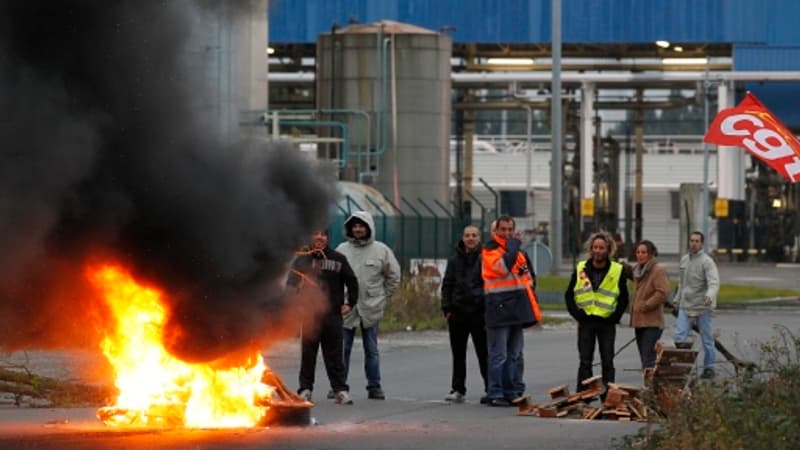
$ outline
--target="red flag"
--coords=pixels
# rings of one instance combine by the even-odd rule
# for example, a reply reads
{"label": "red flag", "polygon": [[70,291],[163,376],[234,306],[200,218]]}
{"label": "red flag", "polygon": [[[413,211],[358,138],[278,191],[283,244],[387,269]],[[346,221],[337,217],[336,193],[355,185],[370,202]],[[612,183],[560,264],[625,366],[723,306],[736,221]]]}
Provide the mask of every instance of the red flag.
{"label": "red flag", "polygon": [[748,92],[745,97],[736,107],[723,110],[719,112],[710,125],[704,138],[705,142],[726,146],[736,146],[741,147],[770,166],[792,183],[800,181],[800,141],[752,94]]}

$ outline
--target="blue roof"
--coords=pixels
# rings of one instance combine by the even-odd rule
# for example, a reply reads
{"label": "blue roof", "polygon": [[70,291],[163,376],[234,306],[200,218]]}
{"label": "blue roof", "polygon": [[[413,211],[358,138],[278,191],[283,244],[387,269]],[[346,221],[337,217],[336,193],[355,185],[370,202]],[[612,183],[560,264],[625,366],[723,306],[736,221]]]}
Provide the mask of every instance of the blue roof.
{"label": "blue roof", "polygon": [[[800,0],[562,0],[563,43],[627,43],[648,42],[663,39],[679,42],[747,43],[754,44],[800,45],[800,27],[795,26],[800,13]],[[452,34],[455,43],[546,43],[550,41],[551,0],[271,0],[269,14],[270,42],[316,42],[318,34],[329,31],[333,24],[346,25],[351,20],[366,23],[388,19],[437,30],[447,27],[456,27]]]}
{"label": "blue roof", "polygon": [[[732,44],[734,70],[800,70],[800,27],[796,24],[800,13],[800,0],[562,0],[562,42],[577,44],[643,43],[663,39],[673,42],[686,43],[699,42]],[[412,24],[433,30],[455,27],[450,33],[455,43],[550,43],[551,0],[271,0],[269,4],[269,40],[278,43],[315,43],[319,34],[329,32],[333,24],[346,25],[352,20],[362,23],[390,20]],[[782,120],[790,126],[800,127],[800,85],[783,83],[769,84],[747,83],[746,88],[752,90]]]}

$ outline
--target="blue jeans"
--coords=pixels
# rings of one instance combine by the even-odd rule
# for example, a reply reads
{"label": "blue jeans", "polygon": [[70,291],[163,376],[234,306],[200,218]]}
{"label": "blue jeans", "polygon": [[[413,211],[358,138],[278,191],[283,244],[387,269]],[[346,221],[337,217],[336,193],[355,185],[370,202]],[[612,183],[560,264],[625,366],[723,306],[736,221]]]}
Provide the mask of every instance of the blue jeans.
{"label": "blue jeans", "polygon": [[[368,328],[361,327],[361,331],[364,353],[364,366],[367,383],[366,390],[381,388],[381,383],[378,346],[377,340],[378,334],[378,323],[373,326]],[[345,381],[349,373],[350,358],[354,340],[355,333],[355,329],[344,328],[343,333],[343,350],[345,373]]]}
{"label": "blue jeans", "polygon": [[512,399],[524,394],[525,385],[523,380],[522,357],[524,340],[522,326],[487,328],[488,362],[488,383],[487,398],[492,399]]}
{"label": "blue jeans", "polygon": [[640,327],[635,329],[635,336],[642,366],[642,368],[650,368],[654,367],[657,357],[655,345],[662,335],[662,329],[655,327]]}
{"label": "blue jeans", "polygon": [[[714,369],[715,361],[715,349],[714,338],[712,332],[712,320],[711,316],[712,312],[710,310],[704,312],[695,318],[697,328],[701,337],[704,353],[703,369]],[[678,312],[678,317],[676,323],[676,333],[674,337],[675,342],[682,342],[686,340],[692,328],[691,323],[691,319],[684,308],[680,308]]]}

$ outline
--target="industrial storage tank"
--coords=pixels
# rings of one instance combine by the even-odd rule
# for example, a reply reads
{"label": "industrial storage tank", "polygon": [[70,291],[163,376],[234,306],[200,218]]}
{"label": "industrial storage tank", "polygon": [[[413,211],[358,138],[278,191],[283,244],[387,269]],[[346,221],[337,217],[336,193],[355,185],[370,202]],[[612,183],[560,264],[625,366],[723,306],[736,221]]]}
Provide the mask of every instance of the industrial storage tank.
{"label": "industrial storage tank", "polygon": [[267,0],[254,0],[239,5],[228,2],[220,2],[203,6],[196,3],[188,3],[185,12],[189,18],[190,31],[187,37],[185,58],[190,78],[187,83],[198,93],[193,96],[195,113],[205,126],[217,130],[224,142],[236,142],[244,134],[263,133],[263,127],[240,127],[241,122],[253,121],[252,117],[245,117],[241,111],[264,110],[268,103],[268,89],[266,77],[268,69],[267,50]]}
{"label": "industrial storage tank", "polygon": [[450,36],[411,25],[388,21],[382,21],[369,24],[355,24],[320,35],[317,44],[316,98],[318,109],[338,111],[338,119],[348,124],[348,154],[342,157],[346,160],[341,179],[371,184],[397,205],[403,205],[402,198],[415,203],[418,199],[449,204],[450,64],[452,43]]}

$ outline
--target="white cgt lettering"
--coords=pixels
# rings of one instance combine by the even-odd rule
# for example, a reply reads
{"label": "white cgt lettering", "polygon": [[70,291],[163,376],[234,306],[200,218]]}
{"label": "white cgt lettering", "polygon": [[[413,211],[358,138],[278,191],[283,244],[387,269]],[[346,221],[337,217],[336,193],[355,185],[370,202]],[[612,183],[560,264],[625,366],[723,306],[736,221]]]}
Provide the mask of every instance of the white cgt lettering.
{"label": "white cgt lettering", "polygon": [[724,134],[732,136],[746,136],[751,134],[749,130],[745,129],[738,129],[734,126],[741,121],[748,121],[760,128],[763,128],[763,122],[756,117],[746,114],[736,114],[725,118],[721,124],[721,130]]}
{"label": "white cgt lettering", "polygon": [[[753,152],[759,152],[765,158],[771,160],[782,158],[794,154],[793,149],[789,146],[781,135],[770,129],[760,129],[754,133],[755,141],[748,138],[743,139],[743,144]],[[772,145],[768,140],[771,138],[778,141],[778,145]],[[762,146],[766,151],[762,150]]]}
{"label": "white cgt lettering", "polygon": [[[763,158],[771,160],[783,158],[794,154],[793,149],[789,146],[781,135],[770,129],[764,128],[764,123],[758,118],[748,114],[738,114],[727,117],[721,122],[721,130],[724,134],[732,136],[747,136],[751,135],[751,130],[737,128],[736,125],[740,122],[746,121],[760,128],[752,134],[755,139],[745,138],[741,141],[748,149],[761,155]],[[773,145],[769,140],[777,141],[777,145]]]}

